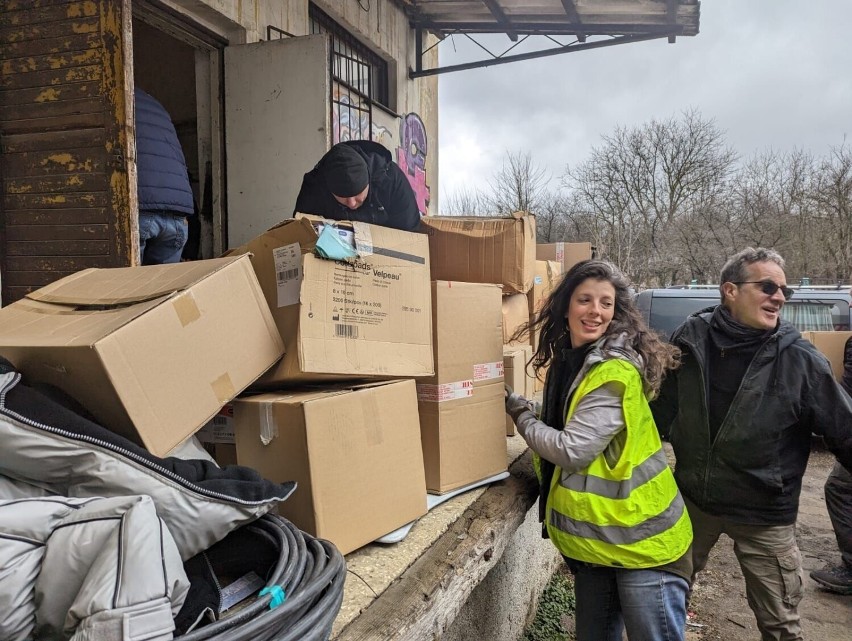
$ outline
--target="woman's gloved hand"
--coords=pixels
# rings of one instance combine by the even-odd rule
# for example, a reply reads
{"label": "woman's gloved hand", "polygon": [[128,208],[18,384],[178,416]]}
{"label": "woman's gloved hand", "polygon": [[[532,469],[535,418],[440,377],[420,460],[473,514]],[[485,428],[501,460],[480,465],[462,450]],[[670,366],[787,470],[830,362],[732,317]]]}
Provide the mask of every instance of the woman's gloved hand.
{"label": "woman's gloved hand", "polygon": [[516,424],[519,416],[525,411],[535,412],[534,402],[528,400],[519,394],[515,393],[510,386],[505,385],[505,403],[506,411],[512,418]]}

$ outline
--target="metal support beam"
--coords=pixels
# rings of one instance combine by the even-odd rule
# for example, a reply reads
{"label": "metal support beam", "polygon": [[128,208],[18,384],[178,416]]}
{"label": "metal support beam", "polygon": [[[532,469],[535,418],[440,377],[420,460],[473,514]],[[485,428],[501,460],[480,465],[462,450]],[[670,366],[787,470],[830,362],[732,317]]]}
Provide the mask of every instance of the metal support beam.
{"label": "metal support beam", "polygon": [[505,30],[505,32],[512,42],[517,42],[518,38],[518,34],[512,30],[510,21],[496,0],[482,0],[483,4],[485,4],[498,24]]}
{"label": "metal support beam", "polygon": [[650,34],[621,36],[606,40],[569,45],[538,51],[474,62],[435,68],[415,70],[409,68],[409,78],[416,78],[485,67],[519,61],[547,57],[564,53],[594,49],[622,44],[647,41],[671,36],[671,33],[662,32]]}
{"label": "metal support beam", "polygon": [[582,21],[576,8],[574,0],[561,0],[563,6],[566,14],[572,23],[577,24],[577,38],[580,43],[586,43],[586,34],[581,30]]}
{"label": "metal support beam", "polygon": [[[677,21],[677,11],[678,13],[679,0],[667,0],[667,21],[669,25],[676,25]],[[676,43],[676,36],[671,34],[668,38],[668,43]]]}

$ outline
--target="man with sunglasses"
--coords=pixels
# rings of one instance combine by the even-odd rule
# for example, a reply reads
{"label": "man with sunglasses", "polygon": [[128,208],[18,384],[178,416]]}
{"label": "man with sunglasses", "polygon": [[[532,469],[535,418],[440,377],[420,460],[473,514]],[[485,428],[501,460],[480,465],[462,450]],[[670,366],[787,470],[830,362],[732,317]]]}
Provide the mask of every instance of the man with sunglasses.
{"label": "man with sunglasses", "polygon": [[747,596],[763,641],[786,641],[803,639],[797,608],[803,594],[802,560],[794,536],[802,480],[809,456],[812,432],[822,435],[827,446],[847,469],[852,469],[852,400],[835,381],[827,360],[788,322],[781,319],[781,309],[793,293],[786,285],[783,258],[774,250],[747,248],[730,258],[721,271],[720,288],[721,304],[692,315],[672,336],[672,342],[682,350],[682,365],[664,381],[659,398],[651,405],[659,430],[670,439],[677,459],[675,476],[693,522],[693,576],[705,566],[711,549],[723,533],[730,537],[746,583]]}

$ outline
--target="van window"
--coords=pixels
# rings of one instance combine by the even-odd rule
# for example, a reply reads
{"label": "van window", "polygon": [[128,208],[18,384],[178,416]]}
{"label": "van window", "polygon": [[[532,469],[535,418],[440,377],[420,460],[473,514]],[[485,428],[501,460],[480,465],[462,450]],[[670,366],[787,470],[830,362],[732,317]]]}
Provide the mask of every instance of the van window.
{"label": "van window", "polygon": [[665,338],[670,338],[673,332],[684,322],[687,317],[696,312],[718,303],[718,298],[694,297],[653,297],[651,307],[649,319],[649,325]]}
{"label": "van window", "polygon": [[781,310],[782,318],[786,319],[800,331],[834,331],[834,323],[832,317],[832,305],[822,303],[818,301],[797,302],[789,301]]}

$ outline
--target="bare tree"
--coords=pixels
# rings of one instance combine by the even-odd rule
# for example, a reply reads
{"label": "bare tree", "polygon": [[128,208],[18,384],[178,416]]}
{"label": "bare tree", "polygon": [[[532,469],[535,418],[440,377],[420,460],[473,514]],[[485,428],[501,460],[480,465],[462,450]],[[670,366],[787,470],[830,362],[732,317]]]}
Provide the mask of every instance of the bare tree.
{"label": "bare tree", "polygon": [[845,140],[840,146],[832,147],[828,156],[819,163],[816,174],[816,182],[813,192],[813,198],[816,209],[812,216],[813,224],[820,228],[822,238],[821,247],[827,259],[821,277],[832,280],[848,281],[852,272],[852,150]]}
{"label": "bare tree", "polygon": [[462,188],[458,191],[452,192],[441,198],[441,214],[446,215],[471,216],[486,216],[489,212],[489,204],[483,194],[475,189]]}
{"label": "bare tree", "polygon": [[499,214],[507,214],[518,211],[525,211],[536,214],[546,197],[550,178],[547,171],[536,163],[529,152],[507,152],[501,167],[489,182],[490,189],[485,196],[491,210]]}

